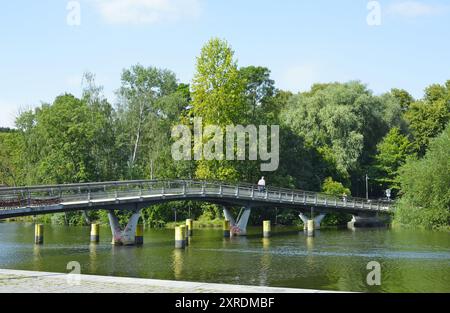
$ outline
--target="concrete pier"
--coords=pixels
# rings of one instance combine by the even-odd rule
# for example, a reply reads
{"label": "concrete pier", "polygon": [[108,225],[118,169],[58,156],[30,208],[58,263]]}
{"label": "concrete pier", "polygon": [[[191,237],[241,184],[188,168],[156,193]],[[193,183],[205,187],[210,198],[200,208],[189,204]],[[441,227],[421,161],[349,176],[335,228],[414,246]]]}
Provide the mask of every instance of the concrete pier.
{"label": "concrete pier", "polygon": [[[321,226],[321,224],[326,215],[322,213],[315,217],[314,218],[314,226],[315,230],[320,230]],[[301,213],[300,212],[299,216],[302,221],[304,225],[304,230],[307,231],[308,229],[308,228],[307,224],[309,219],[305,214]]]}
{"label": "concrete pier", "polygon": [[90,241],[92,243],[98,243],[99,241],[99,235],[100,225],[98,224],[91,224]]}
{"label": "concrete pier", "polygon": [[135,245],[136,230],[140,216],[140,210],[131,210],[132,214],[130,218],[126,227],[123,230],[120,225],[117,217],[113,211],[109,211],[108,214],[112,235],[113,236],[112,241],[112,245],[123,245],[128,246]]}
{"label": "concrete pier", "polygon": [[265,238],[269,238],[271,235],[271,222],[270,220],[268,221],[263,221],[263,237]]}
{"label": "concrete pier", "polygon": [[313,219],[309,219],[311,220],[308,220],[307,225],[307,230],[306,230],[308,238],[309,237],[314,237],[315,235],[315,221]]}
{"label": "concrete pier", "polygon": [[251,212],[251,208],[249,207],[243,207],[237,218],[237,222],[236,222],[229,209],[225,207],[224,206],[223,213],[224,211],[224,216],[226,220],[230,221],[231,235],[232,236],[246,236],[247,234],[247,226],[248,222]]}
{"label": "concrete pier", "polygon": [[180,226],[175,228],[175,248],[178,249],[183,249],[186,247],[186,243],[185,226]]}
{"label": "concrete pier", "polygon": [[224,238],[230,238],[231,234],[230,233],[230,221],[228,220],[224,220],[223,223],[223,234]]}
{"label": "concrete pier", "polygon": [[143,224],[138,224],[136,228],[135,244],[138,245],[143,245],[144,243],[144,239],[143,235],[144,231],[144,227]]}
{"label": "concrete pier", "polygon": [[35,227],[35,244],[39,245],[43,244],[44,240],[44,225],[40,224],[36,224]]}

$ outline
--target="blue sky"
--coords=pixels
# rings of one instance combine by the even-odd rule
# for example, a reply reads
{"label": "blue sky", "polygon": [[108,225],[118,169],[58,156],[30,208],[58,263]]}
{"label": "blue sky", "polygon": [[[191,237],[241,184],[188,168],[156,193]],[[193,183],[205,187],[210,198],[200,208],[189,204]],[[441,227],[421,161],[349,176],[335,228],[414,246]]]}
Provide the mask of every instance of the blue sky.
{"label": "blue sky", "polygon": [[36,106],[43,102],[51,102],[59,93],[70,92],[78,96],[81,92],[81,78],[84,71],[96,73],[97,82],[105,87],[105,95],[114,103],[114,91],[119,87],[121,70],[137,63],[171,69],[182,82],[190,82],[195,69],[195,59],[204,43],[213,36],[227,39],[234,49],[240,66],[257,65],[269,67],[278,87],[296,92],[307,90],[313,82],[361,80],[378,95],[394,87],[406,89],[418,98],[422,97],[424,88],[433,83],[443,83],[450,78],[450,2],[445,0],[423,1],[384,0],[375,2],[380,5],[380,26],[370,26],[367,21],[368,14],[377,14],[368,0],[315,1],[287,0],[79,0],[80,26],[70,26],[66,19],[77,15],[72,2],[63,0],[16,0],[1,2],[0,7],[0,126],[13,126],[15,117],[21,110]]}

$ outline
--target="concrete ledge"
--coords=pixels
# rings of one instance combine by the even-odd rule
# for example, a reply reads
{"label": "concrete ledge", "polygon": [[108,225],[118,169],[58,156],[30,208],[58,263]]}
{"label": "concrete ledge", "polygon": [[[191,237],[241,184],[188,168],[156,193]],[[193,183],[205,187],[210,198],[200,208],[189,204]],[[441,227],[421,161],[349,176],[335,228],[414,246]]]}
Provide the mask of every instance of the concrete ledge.
{"label": "concrete ledge", "polygon": [[330,291],[325,291],[302,289],[279,288],[252,286],[217,284],[191,282],[156,280],[151,279],[129,278],[104,276],[80,275],[79,283],[67,274],[42,272],[12,270],[0,269],[0,293],[330,293]]}

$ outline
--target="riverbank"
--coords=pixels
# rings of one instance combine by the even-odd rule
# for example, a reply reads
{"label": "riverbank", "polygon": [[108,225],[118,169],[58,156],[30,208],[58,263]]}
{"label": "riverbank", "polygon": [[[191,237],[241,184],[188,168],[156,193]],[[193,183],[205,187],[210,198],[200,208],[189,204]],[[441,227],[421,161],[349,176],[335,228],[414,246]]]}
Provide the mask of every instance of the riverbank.
{"label": "riverbank", "polygon": [[0,293],[329,293],[329,291],[324,291],[304,289],[279,288],[236,285],[173,281],[118,277],[86,275],[80,275],[79,280],[74,276],[70,276],[66,274],[42,272],[0,269]]}

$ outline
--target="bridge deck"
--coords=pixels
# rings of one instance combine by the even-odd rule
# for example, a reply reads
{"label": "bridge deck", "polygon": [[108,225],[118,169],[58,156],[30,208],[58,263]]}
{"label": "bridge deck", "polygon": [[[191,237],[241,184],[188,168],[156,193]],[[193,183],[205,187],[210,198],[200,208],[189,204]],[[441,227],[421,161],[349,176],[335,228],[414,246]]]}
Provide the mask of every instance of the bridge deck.
{"label": "bridge deck", "polygon": [[187,180],[152,180],[150,181],[130,181],[44,186],[38,186],[15,188],[0,188],[0,219],[18,216],[34,215],[75,210],[92,209],[128,209],[134,206],[140,208],[157,203],[191,200],[209,202],[226,205],[239,205],[251,207],[287,207],[308,210],[312,207],[322,211],[333,211],[353,213],[365,212],[370,213],[381,212],[388,213],[391,209],[391,203],[355,198],[339,198],[319,193],[278,188],[268,188],[263,192],[259,192],[257,186],[245,184],[234,185],[223,183],[216,183]]}

